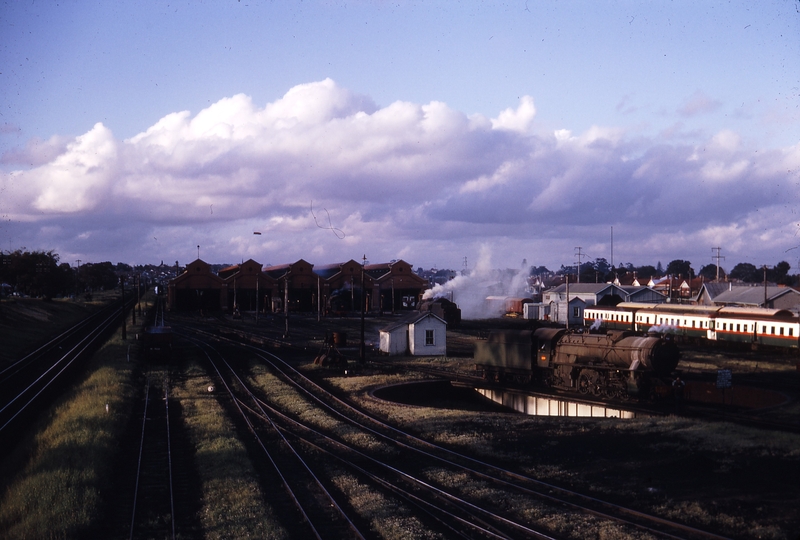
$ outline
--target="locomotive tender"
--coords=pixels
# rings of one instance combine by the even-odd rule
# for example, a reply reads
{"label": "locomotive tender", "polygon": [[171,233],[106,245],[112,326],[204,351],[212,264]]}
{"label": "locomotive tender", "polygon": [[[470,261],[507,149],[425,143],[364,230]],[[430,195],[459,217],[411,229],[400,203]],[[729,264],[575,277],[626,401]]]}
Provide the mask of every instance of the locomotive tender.
{"label": "locomotive tender", "polygon": [[515,382],[525,384],[535,381],[557,388],[597,396],[622,398],[633,395],[646,396],[661,382],[660,378],[669,376],[680,360],[679,350],[671,339],[636,335],[631,332],[612,331],[602,334],[573,332],[560,328],[542,328],[535,330],[508,330],[491,332],[486,342],[476,342],[475,357],[476,367],[487,380]]}

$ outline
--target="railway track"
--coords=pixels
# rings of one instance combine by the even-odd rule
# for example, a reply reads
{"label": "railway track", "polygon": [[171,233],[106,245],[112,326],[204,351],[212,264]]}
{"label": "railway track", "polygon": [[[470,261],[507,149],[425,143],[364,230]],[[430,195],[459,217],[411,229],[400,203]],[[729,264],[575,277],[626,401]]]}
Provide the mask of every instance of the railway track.
{"label": "railway track", "polygon": [[[238,411],[238,416],[246,425],[262,455],[272,465],[272,472],[282,487],[299,518],[296,534],[311,538],[350,538],[363,539],[364,537],[346,509],[342,507],[304,457],[273,423],[268,421],[264,427],[256,426],[252,420],[251,409],[246,409],[242,403],[253,400],[252,391],[239,376],[226,358],[208,343],[185,335],[187,339],[196,344],[206,356],[220,383]],[[281,502],[273,498],[272,503],[282,506]]]}
{"label": "railway track", "polygon": [[[400,475],[393,478],[381,477],[387,485],[397,486],[410,482],[409,491],[398,495],[408,501],[411,495],[427,489],[425,504],[431,511],[447,517],[447,527],[464,535],[477,534],[481,537],[525,537],[548,538],[550,534],[547,530],[535,530],[527,525],[522,508],[504,509],[470,497],[468,493],[458,493],[458,489],[431,485],[425,474],[426,468],[434,467],[452,476],[465,475],[491,486],[491,490],[496,493],[511,492],[525,501],[548,506],[557,512],[567,511],[616,526],[649,534],[657,538],[723,538],[718,535],[559,487],[432,444],[394,427],[330,394],[275,355],[252,345],[241,345],[251,351],[283,380],[322,412],[347,425],[349,429],[357,429],[379,440],[391,449],[382,448],[376,453],[350,447],[342,440],[283,412],[266,398],[256,396],[258,392],[250,389],[245,397],[235,397],[242,412],[269,423],[319,452],[324,451],[335,457],[338,462],[362,475],[378,474],[364,466],[364,461],[386,474]],[[380,458],[388,452],[407,456],[402,459],[404,470]],[[482,517],[477,523],[464,516]],[[440,502],[442,498],[447,499],[449,509]],[[256,402],[245,409],[244,402]],[[204,339],[217,339],[206,333]],[[466,522],[470,531],[463,530]],[[373,482],[381,482],[371,476]]]}
{"label": "railway track", "polygon": [[175,505],[169,407],[169,379],[162,373],[150,373],[147,379],[137,462],[130,525],[129,539],[161,536],[174,539],[176,535]]}
{"label": "railway track", "polygon": [[[13,429],[32,419],[44,405],[56,395],[62,383],[74,370],[75,366],[93,353],[116,328],[120,321],[120,305],[110,305],[73,326],[47,342],[24,357],[6,366],[0,373],[0,436],[9,436]],[[136,303],[134,298],[126,302],[125,313]]]}

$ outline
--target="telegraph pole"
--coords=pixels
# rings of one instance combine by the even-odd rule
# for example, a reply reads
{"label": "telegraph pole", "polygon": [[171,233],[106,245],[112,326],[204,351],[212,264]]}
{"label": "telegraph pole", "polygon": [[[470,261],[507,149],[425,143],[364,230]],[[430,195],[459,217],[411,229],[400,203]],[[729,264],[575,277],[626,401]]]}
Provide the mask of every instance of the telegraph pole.
{"label": "telegraph pole", "polygon": [[125,277],[121,275],[120,279],[122,299],[121,311],[122,319],[122,323],[121,336],[123,341],[126,340],[126,330],[125,306],[124,288],[125,282]]}
{"label": "telegraph pole", "polygon": [[580,283],[580,274],[581,258],[585,255],[581,253],[582,247],[575,247],[575,250],[577,250],[576,256],[577,258],[577,283]]}
{"label": "telegraph pole", "polygon": [[720,259],[725,259],[725,257],[720,255],[722,247],[715,247],[711,249],[717,253],[711,258],[716,260],[716,281],[719,282],[720,274]]}
{"label": "telegraph pole", "polygon": [[366,300],[364,292],[365,280],[365,273],[366,255],[364,255],[362,260],[361,283],[361,316],[360,337],[361,341],[360,346],[360,363],[365,364],[365,302]]}

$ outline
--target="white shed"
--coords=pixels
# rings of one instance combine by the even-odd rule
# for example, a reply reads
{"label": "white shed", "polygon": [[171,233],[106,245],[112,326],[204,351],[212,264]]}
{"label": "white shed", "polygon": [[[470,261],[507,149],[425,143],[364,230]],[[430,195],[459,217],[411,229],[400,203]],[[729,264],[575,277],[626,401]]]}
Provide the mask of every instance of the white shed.
{"label": "white shed", "polygon": [[418,356],[446,356],[446,330],[447,324],[443,319],[432,313],[428,312],[422,314],[415,320],[409,324],[409,346],[411,355]]}
{"label": "white shed", "polygon": [[406,353],[408,349],[408,324],[404,321],[400,321],[379,330],[380,336],[380,351],[392,355],[402,355]]}
{"label": "white shed", "polygon": [[390,355],[396,355],[409,354],[417,356],[446,356],[446,322],[435,314],[428,312],[423,313],[415,312],[380,330],[380,350]]}

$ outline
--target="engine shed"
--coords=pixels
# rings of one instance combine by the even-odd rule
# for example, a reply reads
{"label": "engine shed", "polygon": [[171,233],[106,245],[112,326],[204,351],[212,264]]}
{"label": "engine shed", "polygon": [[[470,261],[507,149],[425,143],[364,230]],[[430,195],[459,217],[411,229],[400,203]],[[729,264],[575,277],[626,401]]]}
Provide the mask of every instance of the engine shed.
{"label": "engine shed", "polygon": [[258,311],[263,312],[271,310],[273,292],[276,287],[276,280],[263,272],[261,264],[250,259],[242,263],[234,265],[221,269],[218,274],[226,282],[228,290],[227,304],[226,308],[230,313],[236,310],[253,312]]}
{"label": "engine shed", "polygon": [[196,260],[186,265],[184,272],[169,282],[168,287],[168,297],[167,308],[172,311],[189,311],[193,310],[208,311],[218,311],[226,308],[228,300],[228,286],[224,279],[213,273],[209,264],[200,259]]}

